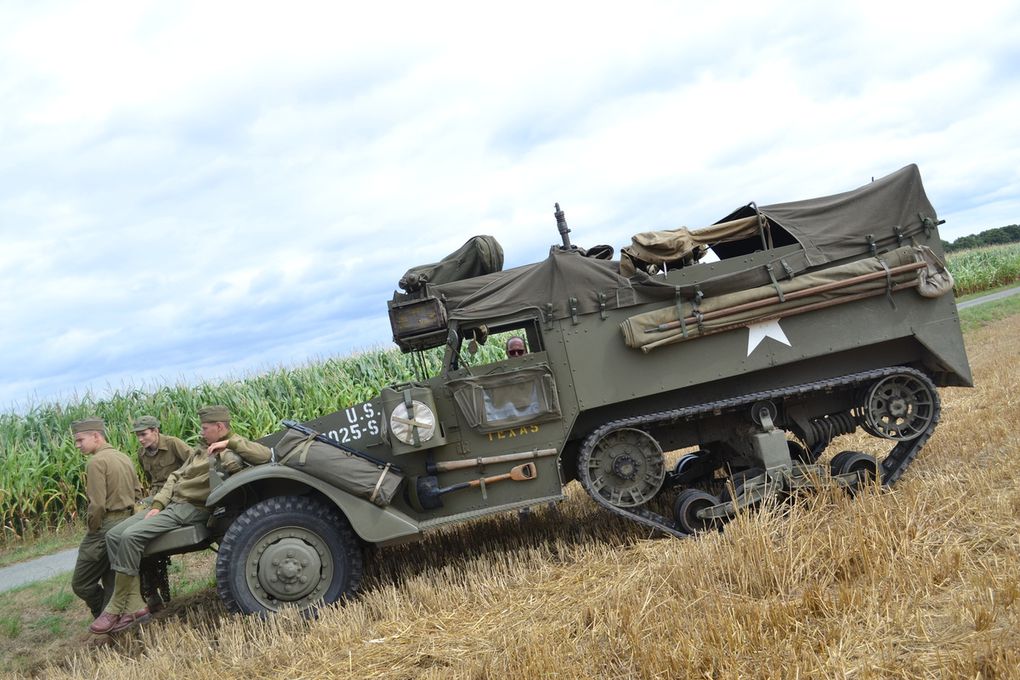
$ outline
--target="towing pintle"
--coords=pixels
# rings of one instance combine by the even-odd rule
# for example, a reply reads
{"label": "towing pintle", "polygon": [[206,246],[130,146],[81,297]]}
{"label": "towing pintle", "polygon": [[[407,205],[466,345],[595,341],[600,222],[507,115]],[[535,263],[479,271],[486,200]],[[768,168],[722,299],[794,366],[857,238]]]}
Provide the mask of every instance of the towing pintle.
{"label": "towing pintle", "polygon": [[559,249],[566,250],[571,250],[575,248],[571,243],[568,235],[570,231],[565,220],[565,214],[561,209],[558,202],[553,205],[555,205],[555,210],[554,215],[556,219],[558,231],[559,231],[562,241],[562,245]]}

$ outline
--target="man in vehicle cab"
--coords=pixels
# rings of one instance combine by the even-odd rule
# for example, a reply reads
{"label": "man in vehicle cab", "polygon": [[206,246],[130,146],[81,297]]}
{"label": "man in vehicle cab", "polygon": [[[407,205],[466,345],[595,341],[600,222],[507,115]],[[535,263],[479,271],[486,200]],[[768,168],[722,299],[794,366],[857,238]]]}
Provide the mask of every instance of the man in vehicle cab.
{"label": "man in vehicle cab", "polygon": [[509,358],[520,357],[527,353],[526,345],[523,339],[518,336],[511,336],[506,342],[506,353]]}

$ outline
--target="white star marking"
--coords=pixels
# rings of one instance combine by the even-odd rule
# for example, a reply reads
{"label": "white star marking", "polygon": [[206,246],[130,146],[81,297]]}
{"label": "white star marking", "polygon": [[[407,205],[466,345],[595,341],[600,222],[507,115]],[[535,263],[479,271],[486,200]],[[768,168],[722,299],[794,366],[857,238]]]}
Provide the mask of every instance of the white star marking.
{"label": "white star marking", "polygon": [[791,344],[782,328],[779,326],[779,319],[773,320],[747,326],[749,332],[747,350],[747,357],[751,354],[765,338],[770,337],[777,341],[791,347]]}

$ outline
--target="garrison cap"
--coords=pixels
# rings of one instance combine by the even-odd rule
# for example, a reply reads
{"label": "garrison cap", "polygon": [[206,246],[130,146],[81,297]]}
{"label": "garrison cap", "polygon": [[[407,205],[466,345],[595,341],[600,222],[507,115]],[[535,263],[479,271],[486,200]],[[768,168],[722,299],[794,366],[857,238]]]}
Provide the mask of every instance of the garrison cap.
{"label": "garrison cap", "polygon": [[71,428],[72,434],[76,435],[81,433],[94,431],[103,434],[105,433],[105,423],[103,419],[98,417],[89,417],[84,419],[78,420],[71,423]]}
{"label": "garrison cap", "polygon": [[213,405],[201,408],[198,412],[200,418],[200,422],[204,423],[221,422],[230,422],[230,413],[228,407],[221,405]]}
{"label": "garrison cap", "polygon": [[140,432],[144,430],[161,427],[158,419],[152,416],[146,415],[138,418],[133,421],[132,428],[133,432]]}

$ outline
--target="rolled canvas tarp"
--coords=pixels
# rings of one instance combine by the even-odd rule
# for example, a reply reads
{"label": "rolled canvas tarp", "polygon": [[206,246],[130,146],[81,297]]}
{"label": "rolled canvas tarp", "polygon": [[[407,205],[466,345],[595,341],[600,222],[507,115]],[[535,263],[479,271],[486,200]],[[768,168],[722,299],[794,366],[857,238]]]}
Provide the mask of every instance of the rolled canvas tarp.
{"label": "rolled canvas tarp", "polygon": [[717,224],[709,227],[692,231],[684,226],[673,230],[663,230],[638,233],[632,237],[632,243],[621,250],[620,272],[625,276],[633,276],[639,267],[636,263],[654,264],[659,266],[672,262],[682,262],[686,264],[696,262],[707,248],[716,243],[752,237],[759,233],[759,221],[755,215]]}
{"label": "rolled canvas tarp", "polygon": [[[852,298],[864,294],[880,294],[894,286],[909,283],[916,286],[919,271],[930,272],[938,267],[923,256],[920,249],[906,246],[881,255],[795,277],[777,284],[784,297],[793,295],[796,299],[778,300],[777,286],[767,285],[705,299],[696,307],[687,301],[631,317],[620,325],[626,345],[648,352],[656,347],[699,337],[736,325],[745,325],[769,318],[793,314],[799,309],[827,301]],[[866,275],[876,275],[868,280],[801,296],[796,294]],[[890,272],[906,265],[919,265],[899,273]],[[776,301],[745,309],[752,303],[762,303],[771,299]],[[680,325],[681,312],[688,322]]]}

